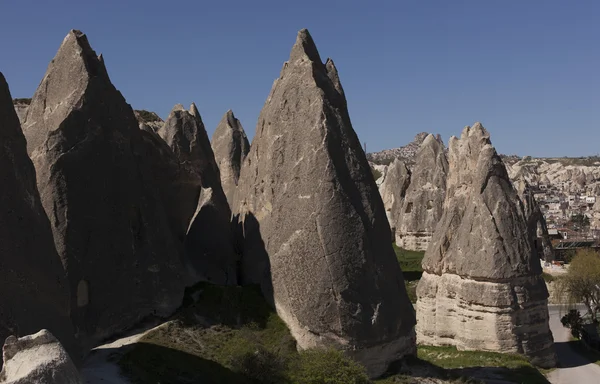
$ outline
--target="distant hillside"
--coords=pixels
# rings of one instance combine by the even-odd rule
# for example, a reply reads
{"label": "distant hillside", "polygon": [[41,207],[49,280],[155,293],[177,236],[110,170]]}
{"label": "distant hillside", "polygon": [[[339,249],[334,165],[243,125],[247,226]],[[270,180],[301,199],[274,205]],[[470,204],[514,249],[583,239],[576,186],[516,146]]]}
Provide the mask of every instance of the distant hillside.
{"label": "distant hillside", "polygon": [[[408,163],[412,163],[421,144],[429,133],[425,132],[421,132],[416,135],[413,141],[402,147],[384,150],[379,152],[369,153],[367,155],[367,159],[371,162],[378,165],[388,165],[396,158],[403,160]],[[441,140],[439,134],[437,138]]]}

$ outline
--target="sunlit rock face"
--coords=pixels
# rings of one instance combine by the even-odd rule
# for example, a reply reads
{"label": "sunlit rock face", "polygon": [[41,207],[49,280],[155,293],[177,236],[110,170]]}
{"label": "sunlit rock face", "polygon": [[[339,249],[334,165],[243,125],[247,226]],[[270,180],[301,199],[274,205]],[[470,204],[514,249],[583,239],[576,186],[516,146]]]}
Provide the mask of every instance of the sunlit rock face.
{"label": "sunlit rock face", "polygon": [[556,364],[552,335],[549,329],[547,303],[548,293],[541,275],[540,263],[529,236],[525,214],[516,192],[510,181],[505,167],[490,141],[488,132],[478,123],[464,129],[460,139],[451,138],[449,144],[449,170],[442,216],[423,260],[424,272],[417,289],[417,338],[419,343],[431,345],[452,345],[460,349],[523,353],[539,366],[550,367]]}
{"label": "sunlit rock face", "polygon": [[240,227],[240,247],[242,251],[241,278],[243,283],[258,283],[302,348],[331,346],[342,350],[365,365],[370,376],[381,376],[392,362],[406,355],[415,353],[414,332],[414,311],[405,291],[403,278],[391,245],[391,234],[382,201],[363,150],[350,122],[345,96],[333,61],[329,60],[324,64],[308,31],[302,30],[261,112],[250,151],[244,162],[234,200],[233,210]]}

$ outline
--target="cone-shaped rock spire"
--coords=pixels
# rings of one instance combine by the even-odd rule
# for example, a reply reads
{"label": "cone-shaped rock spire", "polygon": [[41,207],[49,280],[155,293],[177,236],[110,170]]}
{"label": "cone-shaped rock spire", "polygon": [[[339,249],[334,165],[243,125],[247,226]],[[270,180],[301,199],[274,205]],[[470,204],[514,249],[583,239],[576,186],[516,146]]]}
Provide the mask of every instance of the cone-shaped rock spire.
{"label": "cone-shaped rock spire", "polygon": [[230,205],[233,204],[233,197],[238,184],[242,164],[249,151],[250,145],[244,130],[239,120],[234,115],[230,109],[223,117],[219,123],[213,135],[211,144],[220,173],[221,181],[224,192]]}
{"label": "cone-shaped rock spire", "polygon": [[71,31],[64,40],[34,96],[27,117],[24,131],[37,173],[37,181],[43,205],[50,219],[56,247],[66,269],[71,291],[71,317],[84,346],[88,347],[105,338],[130,326],[149,314],[170,314],[181,302],[184,286],[183,271],[177,244],[179,240],[173,237],[155,174],[147,161],[147,149],[132,109],[110,81],[103,62],[91,48],[85,35],[78,31]]}
{"label": "cone-shaped rock spire", "polygon": [[414,352],[414,312],[406,294],[402,276],[390,242],[391,235],[383,204],[364,153],[351,124],[341,86],[332,62],[327,66],[323,64],[309,32],[302,30],[260,114],[255,136],[243,166],[233,206],[244,236],[241,242],[243,252],[242,281],[259,283],[302,348],[329,346],[341,349],[365,365],[371,377],[381,375],[392,361]]}
{"label": "cone-shaped rock spire", "polygon": [[397,245],[405,249],[423,251],[427,249],[436,226],[442,215],[443,206],[446,184],[446,177],[448,170],[448,164],[443,143],[435,138],[432,134],[429,134],[422,143],[416,155],[415,165],[412,171],[410,183],[403,201],[401,205],[396,205],[396,209],[391,214],[393,225],[396,229],[395,238]]}
{"label": "cone-shaped rock spire", "polygon": [[203,280],[221,284],[235,284],[237,280],[236,264],[238,259],[233,246],[233,237],[230,223],[231,211],[221,185],[220,174],[211,145],[199,112],[195,104],[192,104],[188,112],[180,105],[176,105],[158,133],[172,149],[180,163],[193,180],[197,181],[195,208],[192,212],[185,242],[187,258],[196,281]]}
{"label": "cone-shaped rock spire", "polygon": [[464,129],[460,139],[452,137],[449,144],[449,170],[443,214],[437,227],[423,261],[424,272],[417,289],[417,335],[419,343],[439,345],[454,345],[461,349],[472,349],[524,353],[536,364],[547,367],[555,365],[552,335],[548,326],[547,289],[542,279],[539,258],[534,253],[525,218],[518,196],[509,179],[505,166],[490,142],[488,132],[479,123]]}
{"label": "cone-shaped rock spire", "polygon": [[26,144],[5,78],[0,74],[0,168],[0,179],[2,183],[0,196],[0,341],[11,335],[24,336],[43,328],[49,329],[57,335],[73,355],[79,361],[79,349],[76,345],[72,326],[69,317],[69,289],[61,261],[56,251],[48,218],[42,206],[36,184],[35,169],[27,153]]}

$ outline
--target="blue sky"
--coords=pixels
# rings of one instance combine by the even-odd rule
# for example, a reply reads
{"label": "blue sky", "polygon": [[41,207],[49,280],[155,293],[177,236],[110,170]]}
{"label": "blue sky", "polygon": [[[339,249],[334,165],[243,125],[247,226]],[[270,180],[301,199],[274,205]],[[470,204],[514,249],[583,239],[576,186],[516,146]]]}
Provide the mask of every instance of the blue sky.
{"label": "blue sky", "polygon": [[463,1],[459,0],[369,1],[122,1],[0,1],[0,69],[8,80],[13,97],[31,97],[66,33],[73,28],[85,31],[95,51],[103,54],[112,81],[134,108],[154,110],[165,119],[173,105],[197,103],[210,136],[225,111],[231,107],[252,138],[258,115],[301,27],[309,29],[323,58],[334,58],[347,96],[353,127],[370,151],[401,146],[422,131],[441,133],[445,140],[478,120],[491,132],[493,143],[501,153],[540,156],[575,156],[600,154],[600,1],[592,0]]}

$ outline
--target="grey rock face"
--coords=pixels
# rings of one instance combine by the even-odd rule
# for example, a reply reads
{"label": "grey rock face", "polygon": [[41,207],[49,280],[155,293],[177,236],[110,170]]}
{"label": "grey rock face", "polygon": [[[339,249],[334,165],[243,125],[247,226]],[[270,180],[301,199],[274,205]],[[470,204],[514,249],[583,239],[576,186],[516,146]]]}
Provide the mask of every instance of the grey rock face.
{"label": "grey rock face", "polygon": [[396,230],[397,213],[401,212],[407,189],[409,188],[411,177],[411,173],[405,162],[395,159],[388,167],[383,177],[383,181],[379,187],[379,191],[381,195],[392,232],[392,239],[393,241]]}
{"label": "grey rock face", "polygon": [[390,231],[383,204],[364,153],[350,122],[345,98],[333,61],[323,64],[309,32],[302,30],[260,114],[255,137],[242,169],[234,204],[243,234],[242,245],[243,252],[242,271],[243,283],[258,282],[302,348],[329,346],[341,349],[365,365],[371,377],[381,375],[392,361],[415,352],[413,327],[415,323],[414,312],[406,294],[402,275],[390,243]]}
{"label": "grey rock face", "polygon": [[398,246],[409,250],[426,251],[436,226],[442,215],[448,168],[448,164],[443,143],[430,134],[423,141],[416,156],[415,166],[412,171],[411,180],[404,199],[402,205],[398,205],[392,213],[392,219],[396,228],[395,239]]}
{"label": "grey rock face", "polygon": [[22,125],[26,117],[29,106],[28,104],[18,103],[14,103],[14,107],[17,114],[19,120]]}
{"label": "grey rock face", "polygon": [[490,142],[488,132],[479,123],[464,129],[460,139],[451,137],[449,148],[449,171],[443,215],[423,260],[424,273],[417,289],[417,337],[420,344],[453,345],[461,349],[524,353],[537,365],[548,367],[556,364],[552,335],[548,327],[547,290],[541,275],[541,267],[528,234],[527,222],[517,194],[510,181],[504,165]]}
{"label": "grey rock face", "polygon": [[237,280],[236,266],[238,257],[235,253],[230,221],[231,217],[231,211],[221,185],[220,173],[203,123],[196,107],[193,103],[188,112],[180,105],[175,106],[163,126],[158,132],[175,154],[185,171],[189,175],[189,179],[197,183],[196,197],[193,201],[195,209],[190,218],[185,244],[187,258],[191,265],[195,282],[201,280],[221,284],[235,284]]}
{"label": "grey rock face", "polygon": [[11,96],[4,77],[0,72],[0,144],[0,179],[2,183],[0,196],[0,293],[0,339],[4,339],[12,334],[23,335],[45,328],[51,329],[65,344],[71,353],[79,354],[69,316],[69,289],[61,262],[54,245],[50,224],[41,203],[36,184],[36,175],[34,167],[26,151],[26,142],[13,106]]}
{"label": "grey rock face", "polygon": [[85,35],[78,31],[71,31],[64,40],[33,98],[24,130],[37,173],[37,182],[43,205],[50,219],[57,249],[67,273],[71,294],[71,317],[84,346],[89,347],[104,338],[121,331],[146,316],[154,313],[164,315],[171,313],[181,302],[184,286],[183,270],[178,252],[178,239],[173,238],[168,216],[163,205],[160,186],[147,158],[148,151],[132,109],[111,83],[102,59],[91,48]]}
{"label": "grey rock face", "polygon": [[249,151],[250,147],[248,139],[242,126],[231,110],[228,110],[219,123],[213,135],[211,143],[217,164],[220,171],[221,183],[229,205],[233,204],[233,199],[235,191],[237,187],[242,164]]}
{"label": "grey rock face", "polygon": [[521,177],[513,182],[523,205],[529,233],[535,252],[539,258],[548,261],[554,260],[554,252],[548,232],[546,221],[535,198],[530,186],[524,178]]}
{"label": "grey rock face", "polygon": [[57,339],[47,330],[43,329],[35,334],[18,338],[10,335],[6,340],[3,349],[3,356],[4,364],[3,369],[0,373],[0,384],[30,384],[34,383],[47,384],[81,384],[82,380],[73,362],[66,351]]}

